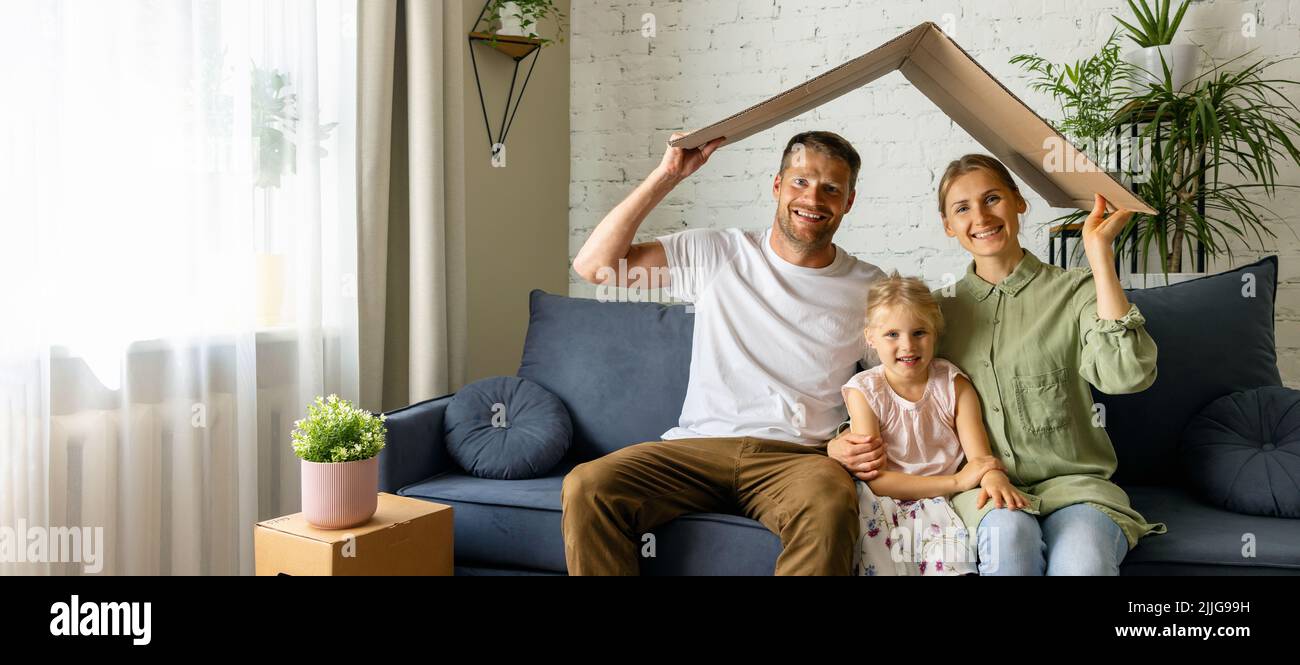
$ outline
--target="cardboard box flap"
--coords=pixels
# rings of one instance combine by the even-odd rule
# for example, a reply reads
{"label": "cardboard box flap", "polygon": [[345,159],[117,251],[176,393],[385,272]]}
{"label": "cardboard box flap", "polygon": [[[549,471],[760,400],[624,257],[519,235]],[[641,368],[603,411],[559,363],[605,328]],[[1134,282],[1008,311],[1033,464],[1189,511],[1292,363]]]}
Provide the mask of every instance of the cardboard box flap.
{"label": "cardboard box flap", "polygon": [[810,80],[707,127],[671,142],[674,147],[694,148],[720,136],[727,136],[726,144],[734,143],[837,98],[899,68],[925,32],[925,23],[895,38],[866,54],[823,73]]}
{"label": "cardboard box flap", "polygon": [[302,513],[297,513],[259,522],[258,526],[325,543],[337,543],[399,526],[433,513],[451,509],[447,506],[426,502],[421,500],[380,493],[376,512],[368,522],[348,529],[321,529],[313,526],[307,522]]}
{"label": "cardboard box flap", "polygon": [[694,148],[724,135],[729,145],[826,103],[897,69],[904,77],[1052,206],[1092,209],[1094,193],[1100,193],[1116,207],[1154,214],[1153,210],[1123,184],[1102,169],[998,81],[933,23],[923,23],[868,53],[712,125],[670,142],[674,147]]}

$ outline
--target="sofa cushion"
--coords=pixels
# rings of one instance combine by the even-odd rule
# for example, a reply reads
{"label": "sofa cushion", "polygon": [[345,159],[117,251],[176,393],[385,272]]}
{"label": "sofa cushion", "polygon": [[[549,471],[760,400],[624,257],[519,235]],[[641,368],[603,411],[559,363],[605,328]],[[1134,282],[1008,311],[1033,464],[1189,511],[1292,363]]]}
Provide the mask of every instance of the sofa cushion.
{"label": "sofa cushion", "polygon": [[530,320],[518,375],[538,383],[560,398],[572,418],[574,432],[571,459],[584,462],[632,444],[657,440],[678,422],[688,383],[694,318],[683,305],[669,306],[652,303],[624,303],[562,297],[535,290],[530,295]]}
{"label": "sofa cushion", "polygon": [[1105,426],[1120,459],[1114,479],[1121,484],[1178,484],[1177,465],[1173,463],[1179,438],[1189,421],[1211,402],[1229,393],[1282,384],[1277,365],[1274,332],[1274,305],[1277,275],[1277,257],[1269,257],[1234,270],[1170,286],[1127,291],[1128,298],[1140,308],[1146,320],[1146,328],[1158,346],[1157,379],[1146,391],[1129,395],[1105,395],[1093,390],[1095,400],[1105,406]]}
{"label": "sofa cushion", "polygon": [[517,377],[492,377],[469,384],[456,393],[447,408],[445,419],[445,439],[448,452],[461,468],[477,477],[507,480],[519,480],[543,476],[565,456],[572,438],[572,426],[567,411],[558,398],[536,383]]}
{"label": "sofa cushion", "polygon": [[560,494],[563,478],[572,465],[565,463],[542,477],[524,480],[496,480],[480,478],[458,472],[449,472],[406,487],[398,491],[399,495],[433,501],[453,507],[455,561],[458,566],[472,564],[542,570],[562,573],[566,571],[560,519]]}
{"label": "sofa cushion", "polygon": [[1300,518],[1300,391],[1272,386],[1225,396],[1213,402],[1192,420],[1181,439],[1178,459],[1187,487],[1199,498],[1210,504],[1233,512],[1273,517]]}
{"label": "sofa cushion", "polygon": [[[1181,489],[1158,486],[1126,487],[1134,507],[1149,520],[1167,523],[1169,533],[1144,537],[1122,564],[1123,574],[1300,574],[1300,529],[1294,520],[1236,514],[1204,504]],[[566,569],[561,528],[560,494],[564,475],[570,470],[566,465],[541,478],[517,481],[485,480],[460,473],[448,473],[407,486],[397,493],[453,506],[454,523],[456,568],[564,573]],[[654,530],[656,557],[642,560],[641,573],[651,575],[771,575],[781,548],[779,539],[756,521],[733,515],[703,513],[685,516]],[[1249,537],[1255,548],[1243,554],[1243,537]]]}
{"label": "sofa cushion", "polygon": [[[541,478],[513,481],[484,479],[460,473],[448,473],[405,487],[398,494],[453,506],[455,536],[454,548],[457,567],[539,570],[563,573],[567,571],[561,527],[561,492],[563,477],[571,467],[567,463]],[[739,516],[709,513],[686,515],[654,530],[655,557],[642,559],[641,573],[649,575],[772,575],[781,548],[779,538],[756,521]]]}
{"label": "sofa cushion", "polygon": [[1166,534],[1143,537],[1123,562],[1123,573],[1128,574],[1209,574],[1218,575],[1266,572],[1270,574],[1300,574],[1300,522],[1284,518],[1251,516],[1230,512],[1200,501],[1185,490],[1160,486],[1137,486],[1125,488],[1135,509],[1151,522],[1165,522],[1169,528]]}

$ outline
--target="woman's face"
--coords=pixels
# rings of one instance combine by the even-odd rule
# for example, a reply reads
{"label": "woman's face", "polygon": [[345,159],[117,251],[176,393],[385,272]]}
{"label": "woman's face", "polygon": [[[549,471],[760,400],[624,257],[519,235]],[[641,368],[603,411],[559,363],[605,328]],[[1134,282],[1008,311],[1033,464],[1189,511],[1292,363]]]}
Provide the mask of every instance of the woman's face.
{"label": "woman's face", "polygon": [[944,204],[943,223],[948,236],[955,237],[966,251],[977,257],[994,257],[1005,256],[1017,259],[1022,255],[1018,239],[1019,226],[1018,215],[1025,212],[1026,205],[1022,198],[1004,184],[996,175],[984,168],[979,168],[955,178],[949,187]]}

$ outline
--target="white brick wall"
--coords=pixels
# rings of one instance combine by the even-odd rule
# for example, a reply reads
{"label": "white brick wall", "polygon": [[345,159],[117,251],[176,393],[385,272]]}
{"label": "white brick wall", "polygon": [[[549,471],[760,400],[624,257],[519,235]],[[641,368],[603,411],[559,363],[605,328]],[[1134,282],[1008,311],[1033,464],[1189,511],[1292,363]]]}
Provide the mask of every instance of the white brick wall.
{"label": "white brick wall", "polygon": [[[660,160],[665,139],[673,131],[703,127],[871,49],[925,20],[954,25],[956,40],[1027,103],[1050,118],[1060,114],[1048,97],[1028,91],[1025,77],[1008,60],[1017,53],[1037,53],[1054,61],[1074,60],[1092,54],[1116,25],[1110,15],[1128,13],[1123,0],[1048,0],[865,2],[858,0],[573,0],[571,19],[571,109],[570,259],[591,230]],[[896,72],[809,113],[722,150],[650,215],[638,235],[638,242],[685,228],[767,228],[775,214],[769,187],[785,143],[795,132],[811,129],[835,130],[853,142],[864,159],[856,205],[837,234],[836,242],[867,261],[939,283],[945,274],[961,275],[969,259],[956,243],[943,234],[933,202],[939,174],[951,158],[983,149]],[[1221,61],[1255,48],[1258,57],[1300,56],[1300,0],[1200,0],[1189,11],[1179,38],[1201,44]],[[1274,241],[1211,267],[1215,272],[1273,253],[1281,254],[1282,278],[1277,307],[1279,362],[1285,383],[1300,388],[1300,193],[1286,192],[1268,206],[1283,216]],[[1021,243],[1044,259],[1047,255],[1046,222],[1061,213],[1026,189],[1031,206]],[[1241,28],[1245,12],[1259,17],[1256,38],[1243,37]],[[595,290],[571,273],[570,295],[591,297]],[[1278,75],[1300,80],[1300,60],[1278,68]],[[643,36],[645,14],[655,18],[655,36]],[[1281,181],[1300,185],[1300,170],[1290,169]]]}

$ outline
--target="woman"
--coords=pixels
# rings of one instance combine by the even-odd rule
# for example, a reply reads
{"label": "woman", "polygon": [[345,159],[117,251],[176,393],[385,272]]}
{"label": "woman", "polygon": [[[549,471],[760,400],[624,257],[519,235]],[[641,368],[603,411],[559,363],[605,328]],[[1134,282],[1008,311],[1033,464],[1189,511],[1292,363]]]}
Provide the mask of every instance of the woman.
{"label": "woman", "polygon": [[943,226],[974,257],[963,279],[939,301],[950,333],[941,340],[939,355],[966,371],[978,391],[992,449],[1015,487],[1028,498],[1029,507],[1018,511],[999,498],[991,502],[985,489],[973,489],[957,495],[952,503],[968,528],[976,525],[981,575],[1117,575],[1124,556],[1145,535],[1165,532],[1164,524],[1148,524],[1130,505],[1126,493],[1109,480],[1118,465],[1115,452],[1104,428],[1104,414],[1094,410],[1088,384],[1109,395],[1142,391],[1155,381],[1156,347],[1136,306],[1128,302],[1114,268],[1113,242],[1133,213],[1120,210],[1105,218],[1106,201],[1099,195],[1082,229],[1082,240],[1091,270],[1065,270],[1043,262],[1020,246],[1018,217],[1027,206],[1005,165],[987,155],[967,155],[949,164],[941,180],[938,197]]}

